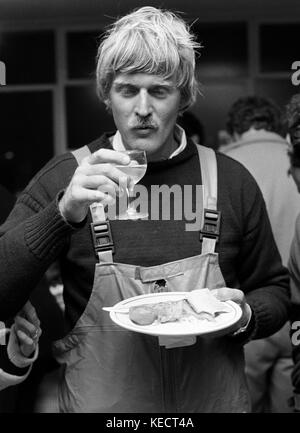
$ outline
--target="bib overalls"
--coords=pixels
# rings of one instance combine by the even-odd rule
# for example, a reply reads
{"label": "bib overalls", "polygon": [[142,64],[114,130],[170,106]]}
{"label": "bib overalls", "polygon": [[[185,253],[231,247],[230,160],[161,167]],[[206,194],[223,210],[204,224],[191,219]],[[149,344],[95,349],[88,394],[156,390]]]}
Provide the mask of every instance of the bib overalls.
{"label": "bib overalls", "polygon": [[[195,288],[218,288],[226,286],[218,262],[218,255],[215,251],[216,238],[208,233],[199,244],[202,249],[201,254],[156,266],[144,267],[114,262],[111,249],[98,252],[99,261],[96,265],[92,293],[84,311],[71,332],[62,339],[54,343],[56,358],[61,365],[63,372],[58,394],[59,411],[64,412],[157,412],[248,412],[250,408],[249,397],[244,372],[244,361],[243,346],[237,343],[229,336],[212,338],[197,337],[194,344],[170,349],[160,345],[158,337],[132,332],[119,327],[113,323],[108,314],[102,310],[102,306],[111,306],[124,299],[134,296],[162,291],[189,291]],[[199,156],[204,192],[204,207],[210,211],[213,217],[217,214],[217,171],[215,154],[213,150],[198,145]],[[99,216],[96,211],[93,216],[94,230],[106,224],[104,212]],[[89,149],[85,147],[73,153],[79,162]],[[165,284],[156,284],[162,280]]]}

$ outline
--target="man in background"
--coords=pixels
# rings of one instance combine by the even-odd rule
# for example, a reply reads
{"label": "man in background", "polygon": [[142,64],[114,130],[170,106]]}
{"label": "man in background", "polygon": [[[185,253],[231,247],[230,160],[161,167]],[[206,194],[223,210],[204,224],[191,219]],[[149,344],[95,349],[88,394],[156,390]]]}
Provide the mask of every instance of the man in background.
{"label": "man in background", "polygon": [[[291,324],[291,337],[294,366],[292,374],[292,382],[294,390],[294,395],[292,400],[294,411],[300,413],[300,343],[299,335],[300,305],[300,243],[300,214],[296,220],[295,233],[290,251],[289,268],[291,279],[291,293],[292,307],[290,316]],[[285,117],[287,129],[287,135],[290,146],[289,154],[290,162],[290,173],[295,183],[299,194],[300,190],[300,92],[291,98],[286,107],[285,113]]]}
{"label": "man in background", "polygon": [[[0,198],[1,202],[0,209],[0,225],[4,222],[14,205],[15,201],[14,197],[5,187],[0,184]],[[0,397],[0,413],[7,412],[12,412],[15,405],[16,397],[16,388],[9,388],[1,392]]]}
{"label": "man in background", "polygon": [[[51,349],[51,341],[59,337],[63,324],[63,315],[56,301],[62,302],[61,296],[51,292],[51,284],[56,286],[52,288],[58,290],[58,271],[54,265],[47,270],[47,278],[42,278],[30,298],[32,304],[28,301],[14,319],[10,318],[6,323],[0,322],[0,358],[0,413],[22,413],[32,412],[37,403],[37,393],[40,397],[39,384],[46,373],[52,374],[57,366],[52,356]],[[8,190],[0,184],[0,224],[4,223],[15,203],[15,196]],[[39,340],[40,333],[33,343],[25,335],[18,336],[16,332],[23,327],[23,331],[30,335],[30,330],[34,324],[39,328],[40,322],[40,318],[45,330],[40,340]],[[1,333],[8,333],[4,326],[11,329],[7,345],[1,345]],[[39,341],[39,349],[33,358],[30,351],[31,343],[35,347]],[[10,347],[10,354],[16,354],[17,362],[11,361],[6,352]],[[29,354],[28,361],[23,357]],[[25,348],[21,347],[22,343]]]}
{"label": "man in background", "polygon": [[[38,341],[41,334],[40,322],[34,307],[28,301],[14,319],[14,322],[10,329],[0,328],[0,391],[24,381],[28,376],[31,370],[32,365],[38,356]],[[9,335],[7,342],[6,335]]]}
{"label": "man in background", "polygon": [[[256,180],[263,194],[270,220],[275,240],[285,266],[288,260],[290,247],[292,240],[296,218],[300,210],[300,202],[296,187],[292,179],[289,175],[288,142],[281,136],[283,129],[281,111],[271,100],[257,96],[251,96],[238,99],[229,110],[227,122],[227,132],[232,136],[232,142],[220,148],[220,151],[240,162],[249,170]],[[288,399],[292,395],[291,374],[292,368],[291,347],[288,322],[282,329],[268,338],[250,342],[245,347],[247,380],[248,379],[254,412],[290,412],[292,408],[288,407]]]}

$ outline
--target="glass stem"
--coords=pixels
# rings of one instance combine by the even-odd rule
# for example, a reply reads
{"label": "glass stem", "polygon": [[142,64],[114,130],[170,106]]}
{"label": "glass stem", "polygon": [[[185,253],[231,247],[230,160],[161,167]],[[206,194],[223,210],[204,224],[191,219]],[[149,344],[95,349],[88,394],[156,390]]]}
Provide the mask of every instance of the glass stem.
{"label": "glass stem", "polygon": [[128,213],[135,213],[134,200],[135,199],[134,192],[134,186],[130,185],[128,188],[128,210],[127,208]]}

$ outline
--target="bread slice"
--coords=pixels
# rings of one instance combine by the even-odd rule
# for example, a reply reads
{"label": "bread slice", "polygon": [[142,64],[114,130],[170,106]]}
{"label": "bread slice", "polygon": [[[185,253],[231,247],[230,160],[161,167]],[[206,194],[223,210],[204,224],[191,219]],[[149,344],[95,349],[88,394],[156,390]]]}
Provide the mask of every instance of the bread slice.
{"label": "bread slice", "polygon": [[188,302],[197,314],[198,313],[205,312],[214,315],[218,313],[224,312],[228,312],[229,309],[225,302],[220,301],[214,296],[208,288],[201,289],[197,289],[192,291],[188,293],[186,298]]}

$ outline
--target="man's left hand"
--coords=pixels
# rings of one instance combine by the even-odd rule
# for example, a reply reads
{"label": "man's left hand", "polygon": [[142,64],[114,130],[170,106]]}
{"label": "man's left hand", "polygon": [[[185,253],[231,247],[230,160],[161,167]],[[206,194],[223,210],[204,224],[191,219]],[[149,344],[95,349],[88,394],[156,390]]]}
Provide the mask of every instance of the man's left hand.
{"label": "man's left hand", "polygon": [[242,316],[239,323],[239,327],[244,327],[249,321],[251,317],[251,310],[250,306],[246,303],[246,301],[244,293],[240,290],[231,288],[223,287],[224,288],[214,289],[212,290],[212,294],[217,297],[220,301],[226,301],[230,300],[235,302],[241,307],[242,311]]}

